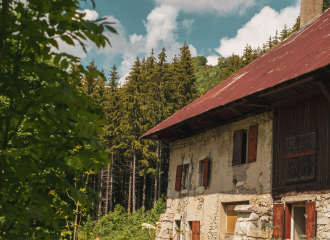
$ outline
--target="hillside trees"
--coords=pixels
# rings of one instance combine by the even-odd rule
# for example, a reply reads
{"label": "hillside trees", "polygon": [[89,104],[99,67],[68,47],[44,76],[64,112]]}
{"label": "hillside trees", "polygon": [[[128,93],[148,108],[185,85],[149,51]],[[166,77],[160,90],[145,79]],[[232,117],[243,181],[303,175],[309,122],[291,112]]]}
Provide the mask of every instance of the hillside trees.
{"label": "hillside trees", "polygon": [[263,46],[253,49],[248,43],[243,51],[243,55],[241,56],[237,55],[234,53],[230,56],[226,58],[221,56],[218,60],[218,64],[215,66],[202,65],[201,62],[202,56],[199,56],[192,59],[195,65],[196,87],[199,97],[217,85],[222,81],[226,79],[251,62],[266,52],[271,49],[279,43],[295,32],[299,30],[300,26],[300,17],[298,16],[294,25],[291,30],[285,25],[282,31],[279,34],[276,30],[274,37],[270,36],[267,41]]}
{"label": "hillside trees", "polygon": [[[51,50],[58,47],[57,39],[61,39],[72,46],[79,41],[85,47],[84,39],[88,39],[99,47],[104,47],[109,41],[103,34],[105,27],[115,33],[115,30],[106,22],[88,21],[84,19],[85,14],[80,12],[78,2],[74,0],[61,1],[55,0],[45,0],[42,5],[38,0],[22,1],[4,0],[1,2],[0,39],[0,91],[1,95],[0,120],[0,143],[1,147],[0,162],[0,214],[2,218],[0,235],[1,239],[30,239],[34,237],[40,239],[58,238],[60,233],[60,223],[66,219],[71,219],[76,215],[66,196],[66,191],[82,207],[90,206],[82,176],[98,170],[110,162],[97,136],[105,116],[101,108],[83,94],[79,88],[82,74],[93,77],[102,76],[101,72],[79,65],[79,58],[63,53],[55,53]],[[66,71],[71,66],[73,71]],[[74,184],[79,180],[82,184]],[[72,231],[66,232],[72,236]],[[74,228],[78,227],[75,221]],[[77,179],[72,181],[71,177]]]}

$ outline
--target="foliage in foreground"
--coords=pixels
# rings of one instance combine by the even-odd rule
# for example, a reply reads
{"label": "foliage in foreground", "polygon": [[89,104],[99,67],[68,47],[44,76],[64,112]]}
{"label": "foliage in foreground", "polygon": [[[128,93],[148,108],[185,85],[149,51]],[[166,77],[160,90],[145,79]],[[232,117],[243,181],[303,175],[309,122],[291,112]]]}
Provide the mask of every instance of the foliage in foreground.
{"label": "foliage in foreground", "polygon": [[99,220],[98,221],[89,219],[84,225],[79,233],[79,240],[91,240],[97,237],[103,240],[145,240],[150,238],[149,229],[143,229],[142,226],[143,223],[147,223],[155,225],[159,218],[160,214],[164,213],[165,211],[166,202],[164,198],[160,198],[151,210],[144,212],[144,209],[142,208],[132,213],[126,211],[122,206],[118,205],[117,204],[113,212],[110,212]]}
{"label": "foliage in foreground", "polygon": [[[97,135],[101,130],[100,125],[104,123],[105,115],[101,107],[95,104],[93,100],[84,95],[78,87],[82,74],[96,76],[102,74],[92,69],[86,70],[80,63],[77,57],[63,53],[58,54],[53,51],[58,45],[56,39],[60,39],[72,46],[79,42],[85,47],[83,41],[88,39],[98,47],[104,47],[109,41],[103,33],[105,28],[115,33],[116,31],[105,21],[88,21],[84,19],[85,13],[80,13],[79,0],[44,0],[41,5],[39,0],[18,1],[12,0],[2,0],[0,4],[0,139],[1,152],[0,157],[0,233],[0,239],[50,239],[59,238],[61,223],[69,219],[77,219],[78,211],[91,205],[82,175],[96,172],[110,162]],[[75,224],[68,234],[75,236],[76,226]],[[69,198],[77,205],[73,208]],[[73,70],[68,71],[70,65]]]}

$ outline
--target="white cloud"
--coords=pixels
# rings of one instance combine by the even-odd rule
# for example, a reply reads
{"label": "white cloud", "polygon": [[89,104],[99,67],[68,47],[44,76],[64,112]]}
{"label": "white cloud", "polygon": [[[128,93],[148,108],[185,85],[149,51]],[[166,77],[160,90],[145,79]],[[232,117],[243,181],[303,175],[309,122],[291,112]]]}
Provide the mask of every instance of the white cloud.
{"label": "white cloud", "polygon": [[263,43],[267,42],[270,35],[274,36],[277,29],[280,32],[284,27],[285,23],[289,27],[293,26],[298,15],[300,11],[300,5],[298,0],[296,6],[288,7],[283,9],[279,12],[269,7],[265,7],[248,22],[244,26],[238,30],[236,36],[232,38],[228,38],[226,37],[221,39],[219,48],[215,49],[218,53],[225,57],[230,56],[233,52],[242,56],[244,47],[248,44],[255,48],[259,46],[262,47]]}
{"label": "white cloud", "polygon": [[86,13],[86,14],[84,18],[86,20],[92,21],[97,19],[98,17],[98,13],[94,10],[84,9],[86,10],[78,11],[82,13]]}
{"label": "white cloud", "polygon": [[[87,53],[84,52],[83,49],[77,40],[74,40],[75,45],[74,46],[70,45],[63,41],[59,38],[55,39],[57,40],[59,48],[58,51],[56,48],[52,47],[52,51],[59,53],[63,53],[64,52],[80,58],[85,58],[87,54]],[[98,13],[94,10],[85,9],[85,10],[80,11],[78,12],[85,13],[86,13],[85,18],[83,19],[92,21],[97,19],[98,17]],[[91,51],[94,44],[90,41],[86,40],[88,41],[82,41],[87,44],[86,49],[87,52]]]}
{"label": "white cloud", "polygon": [[156,3],[169,5],[177,8],[187,13],[212,13],[221,15],[225,15],[235,13],[243,14],[247,8],[252,6],[256,4],[254,0],[155,0]]}
{"label": "white cloud", "polygon": [[[171,61],[174,56],[179,53],[183,43],[178,41],[177,31],[179,30],[180,24],[176,21],[179,13],[179,9],[166,5],[160,5],[151,11],[144,22],[147,33],[146,36],[134,34],[127,37],[124,29],[119,21],[111,16],[107,17],[109,21],[117,22],[115,27],[119,34],[116,36],[108,34],[113,48],[108,47],[99,50],[99,54],[106,54],[106,59],[103,68],[108,68],[115,56],[122,56],[123,60],[118,68],[121,76],[120,83],[124,83],[135,61],[137,56],[141,59],[144,56],[148,57],[153,48],[156,59],[163,46],[166,48],[167,61]],[[188,45],[192,56],[197,56],[197,50],[192,45]]]}
{"label": "white cloud", "polygon": [[194,22],[194,19],[184,19],[180,24],[184,29],[185,27],[187,31],[187,35],[188,35],[190,34],[192,30],[192,26]]}
{"label": "white cloud", "polygon": [[177,16],[178,16],[179,10],[171,6],[161,5],[160,7],[156,7],[147,17],[147,21],[144,22],[147,31],[146,42],[146,47],[149,51],[153,48],[159,47],[159,44],[166,44],[176,42],[177,36],[175,32],[178,28],[178,24],[176,20]]}
{"label": "white cloud", "polygon": [[215,55],[210,55],[206,57],[207,59],[207,65],[209,65],[214,66],[218,64],[218,60],[219,56]]}
{"label": "white cloud", "polygon": [[[105,16],[107,22],[115,22],[114,28],[117,30],[118,34],[115,34],[108,32],[103,33],[107,36],[111,43],[111,48],[108,44],[105,48],[98,49],[94,44],[87,42],[88,46],[87,50],[88,54],[93,56],[98,55],[104,55],[105,59],[102,66],[97,66],[106,70],[106,75],[108,70],[113,66],[114,59],[118,60],[118,57],[123,59],[119,66],[116,66],[121,77],[119,81],[123,84],[138,56],[141,60],[144,56],[148,57],[153,48],[156,59],[163,46],[166,48],[167,61],[171,61],[174,56],[179,54],[181,48],[183,43],[178,41],[177,31],[181,28],[189,28],[193,24],[193,20],[188,20],[183,23],[178,23],[177,19],[179,12],[178,8],[166,5],[161,5],[154,8],[149,14],[144,22],[147,33],[146,35],[133,34],[128,36],[120,21],[113,16]],[[87,54],[82,49],[77,43],[76,46],[70,46],[60,40],[60,52],[65,52],[72,54],[81,58],[85,58]],[[93,10],[84,10],[86,13],[85,19],[93,20],[98,17],[98,13]],[[189,47],[192,57],[197,56],[197,50],[190,43]]]}

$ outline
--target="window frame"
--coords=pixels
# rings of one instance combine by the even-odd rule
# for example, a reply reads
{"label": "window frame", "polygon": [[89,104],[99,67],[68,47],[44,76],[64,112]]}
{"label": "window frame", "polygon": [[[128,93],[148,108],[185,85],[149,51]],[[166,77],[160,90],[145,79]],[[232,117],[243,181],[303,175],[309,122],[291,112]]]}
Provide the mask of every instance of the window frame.
{"label": "window frame", "polygon": [[[225,216],[225,235],[228,236],[233,236],[235,233],[235,229],[233,233],[229,233],[227,232],[228,230],[228,206],[235,206],[235,207],[239,205],[249,205],[249,201],[244,201],[240,202],[230,202],[226,203]],[[237,220],[236,218],[235,225],[236,227]],[[233,209],[232,211],[234,211]]]}
{"label": "window frame", "polygon": [[188,188],[189,186],[189,172],[190,164],[188,163],[189,164],[184,164],[182,170],[182,181],[181,190],[184,190]]}
{"label": "window frame", "polygon": [[[234,162],[232,163],[232,167],[237,166],[239,166],[244,165],[249,163],[248,160],[248,155],[249,133],[249,129],[242,128],[244,129],[241,129],[234,131],[234,135],[236,131],[242,131],[242,136],[241,151],[240,163],[238,164],[234,164]],[[245,152],[245,161],[246,162],[242,163],[243,157],[243,152]],[[235,151],[235,137],[233,141],[234,147],[233,151]],[[245,151],[242,150],[245,148]],[[233,158],[235,157],[233,154]],[[244,143],[245,141],[245,145]]]}
{"label": "window frame", "polygon": [[[287,135],[285,141],[285,153],[284,157],[285,165],[285,184],[299,184],[301,183],[315,181],[316,179],[317,154],[317,131],[314,129],[310,130]],[[313,163],[313,171],[312,176],[302,175],[304,167],[304,160],[305,164],[309,164],[305,162]],[[304,142],[303,137],[308,135],[312,135],[313,139],[314,137],[313,147],[309,146],[309,148],[305,149],[303,147]],[[298,177],[288,176],[292,174],[293,169],[291,165],[292,165],[295,160],[296,162]],[[295,147],[291,141],[293,138],[295,142],[298,146]]]}
{"label": "window frame", "polygon": [[198,170],[199,172],[198,171],[199,176],[198,187],[203,187],[203,182],[204,166],[204,161],[205,159],[198,161],[199,167],[198,165]]}

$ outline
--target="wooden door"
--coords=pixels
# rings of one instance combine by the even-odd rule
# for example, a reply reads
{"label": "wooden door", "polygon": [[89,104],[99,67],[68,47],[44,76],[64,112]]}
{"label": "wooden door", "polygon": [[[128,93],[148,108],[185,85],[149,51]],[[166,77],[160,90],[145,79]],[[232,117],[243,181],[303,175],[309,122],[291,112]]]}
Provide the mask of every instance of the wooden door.
{"label": "wooden door", "polygon": [[315,202],[306,202],[306,224],[305,228],[306,240],[308,240],[312,238],[315,238],[315,221],[316,209]]}
{"label": "wooden door", "polygon": [[192,240],[200,240],[200,221],[193,221],[192,224]]}
{"label": "wooden door", "polygon": [[286,205],[285,214],[285,239],[291,239],[291,217],[292,211],[291,213],[292,206],[289,204]]}
{"label": "wooden door", "polygon": [[284,204],[275,204],[273,207],[273,224],[275,227],[273,230],[273,238],[278,239],[283,239],[284,221]]}

